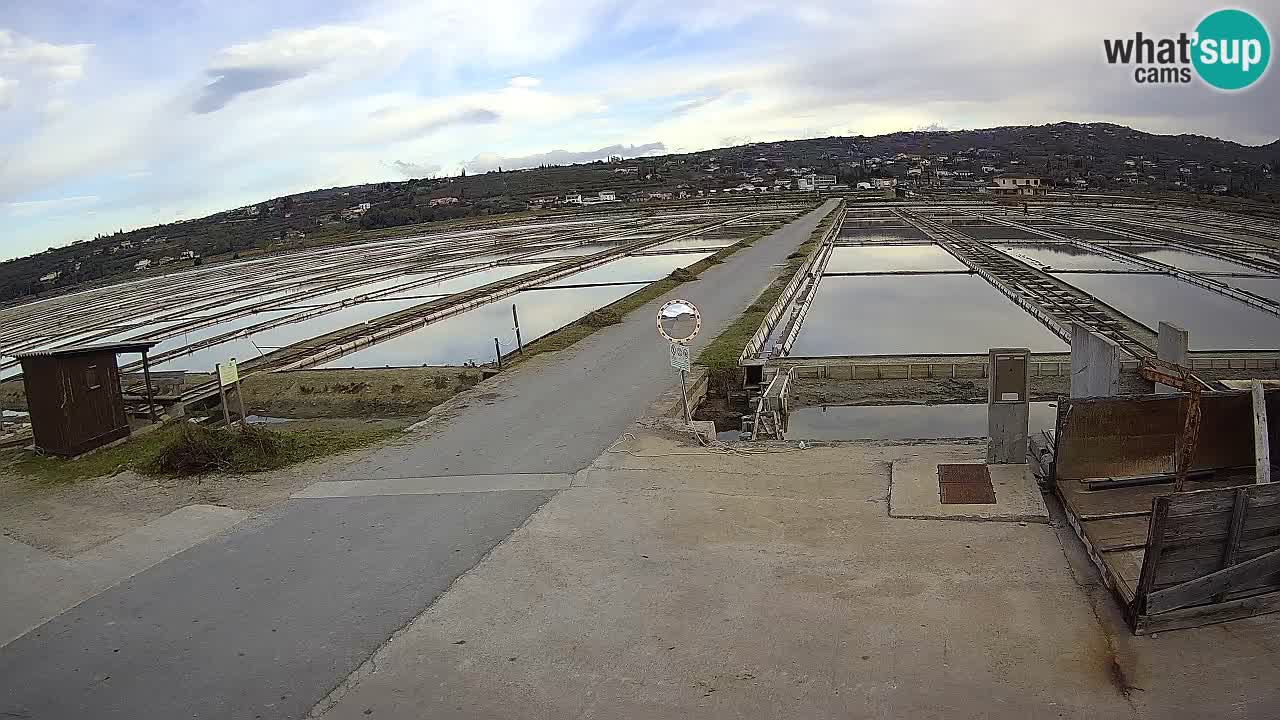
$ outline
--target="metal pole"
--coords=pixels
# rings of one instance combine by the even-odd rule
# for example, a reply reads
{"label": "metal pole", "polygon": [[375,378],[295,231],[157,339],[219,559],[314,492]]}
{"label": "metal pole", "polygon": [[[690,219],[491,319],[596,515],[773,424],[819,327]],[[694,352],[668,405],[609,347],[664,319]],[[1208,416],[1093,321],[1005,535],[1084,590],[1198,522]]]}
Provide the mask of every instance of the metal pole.
{"label": "metal pole", "polygon": [[149,372],[149,363],[147,350],[142,350],[142,360],[149,415],[153,424],[159,421],[158,419],[153,398],[153,392],[151,378]]}
{"label": "metal pole", "polygon": [[497,368],[500,369],[502,368],[502,359],[500,349],[499,339],[495,336],[494,340]]}
{"label": "metal pole", "polygon": [[517,311],[517,306],[513,302],[512,307],[514,325],[518,348],[518,352],[522,355],[523,349],[520,326]]}
{"label": "metal pole", "polygon": [[682,399],[683,402],[684,416],[686,423],[691,425],[691,418],[688,398],[687,385],[687,372],[682,369],[681,372]]}

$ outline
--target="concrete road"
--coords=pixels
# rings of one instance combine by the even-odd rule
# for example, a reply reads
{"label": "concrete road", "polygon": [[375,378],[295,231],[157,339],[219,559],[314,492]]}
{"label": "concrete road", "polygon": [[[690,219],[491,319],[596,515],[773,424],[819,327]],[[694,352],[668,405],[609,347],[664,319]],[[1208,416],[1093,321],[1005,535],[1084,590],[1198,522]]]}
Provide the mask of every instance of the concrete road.
{"label": "concrete road", "polygon": [[616,439],[630,421],[640,416],[660,394],[678,380],[669,363],[669,349],[656,333],[655,314],[662,303],[677,296],[692,301],[702,312],[703,330],[692,344],[694,354],[736,318],[776,276],[787,256],[806,240],[822,218],[836,207],[836,200],[828,203],[703,273],[698,281],[680,287],[667,296],[628,315],[621,324],[597,333],[550,361],[518,366],[506,376],[494,403],[470,406],[459,422],[452,422],[407,452],[401,447],[388,447],[343,472],[342,479],[398,478],[524,472],[574,472],[585,467]]}
{"label": "concrete road", "polygon": [[[562,354],[513,370],[499,384],[501,397],[460,409],[450,424],[373,453],[368,459],[322,480],[358,481],[332,484],[335,491],[292,500],[273,513],[166,560],[72,609],[0,649],[0,718],[299,718],[340,683],[395,632],[419,613],[563,486],[563,474],[583,469],[674,381],[664,345],[656,338],[653,317],[660,300]],[[835,205],[831,202],[717,266],[678,292],[702,307],[705,341],[733,320],[766,286],[784,260]]]}

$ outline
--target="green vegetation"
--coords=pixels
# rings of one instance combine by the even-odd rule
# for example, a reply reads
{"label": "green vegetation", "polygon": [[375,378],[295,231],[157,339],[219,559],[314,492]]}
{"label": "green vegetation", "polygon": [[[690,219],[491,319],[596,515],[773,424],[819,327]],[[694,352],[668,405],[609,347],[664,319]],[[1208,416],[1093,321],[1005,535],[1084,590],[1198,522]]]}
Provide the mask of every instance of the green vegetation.
{"label": "green vegetation", "polygon": [[542,353],[564,350],[609,324],[600,325],[597,318],[602,315],[618,318],[617,323],[628,313],[661,297],[683,284],[697,279],[703,271],[715,265],[723,263],[727,258],[780,228],[783,223],[778,223],[741,240],[686,268],[677,269],[665,278],[656,281],[564,327],[525,346],[523,354],[514,354],[503,360],[508,364],[526,360]]}
{"label": "green vegetation", "polygon": [[766,315],[796,273],[801,269],[810,253],[817,248],[820,239],[835,221],[836,213],[832,212],[815,229],[808,240],[788,256],[788,262],[775,279],[744,312],[741,316],[710,343],[698,356],[696,363],[706,367],[714,374],[736,371],[743,349],[763,322]]}
{"label": "green vegetation", "polygon": [[270,430],[254,427],[232,430],[199,426],[183,420],[169,421],[147,433],[136,436],[123,443],[74,459],[27,454],[9,466],[13,472],[47,482],[66,482],[113,475],[126,470],[153,475],[189,476],[207,472],[251,473],[279,469],[295,463],[340,453],[389,439],[399,431],[384,425],[337,429],[308,429],[304,431]]}

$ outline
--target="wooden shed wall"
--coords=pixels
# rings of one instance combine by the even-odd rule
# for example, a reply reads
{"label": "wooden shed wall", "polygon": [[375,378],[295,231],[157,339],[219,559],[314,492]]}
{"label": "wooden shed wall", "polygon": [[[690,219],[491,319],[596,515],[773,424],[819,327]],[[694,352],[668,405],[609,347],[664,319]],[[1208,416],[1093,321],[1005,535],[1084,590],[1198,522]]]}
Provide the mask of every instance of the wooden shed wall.
{"label": "wooden shed wall", "polygon": [[[130,431],[121,394],[119,373],[115,353],[104,352],[60,357],[23,358],[24,383],[36,446],[45,451],[62,455],[77,455],[128,435]],[[96,388],[90,385],[91,375],[96,381]]]}

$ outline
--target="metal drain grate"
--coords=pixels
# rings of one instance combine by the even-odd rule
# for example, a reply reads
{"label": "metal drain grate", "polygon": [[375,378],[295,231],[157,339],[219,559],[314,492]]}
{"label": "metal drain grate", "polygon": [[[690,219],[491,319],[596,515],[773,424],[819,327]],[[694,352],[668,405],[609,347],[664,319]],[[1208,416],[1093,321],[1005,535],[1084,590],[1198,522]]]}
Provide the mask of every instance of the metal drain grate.
{"label": "metal drain grate", "polygon": [[996,498],[988,469],[985,464],[939,464],[938,471],[941,504],[995,504]]}

